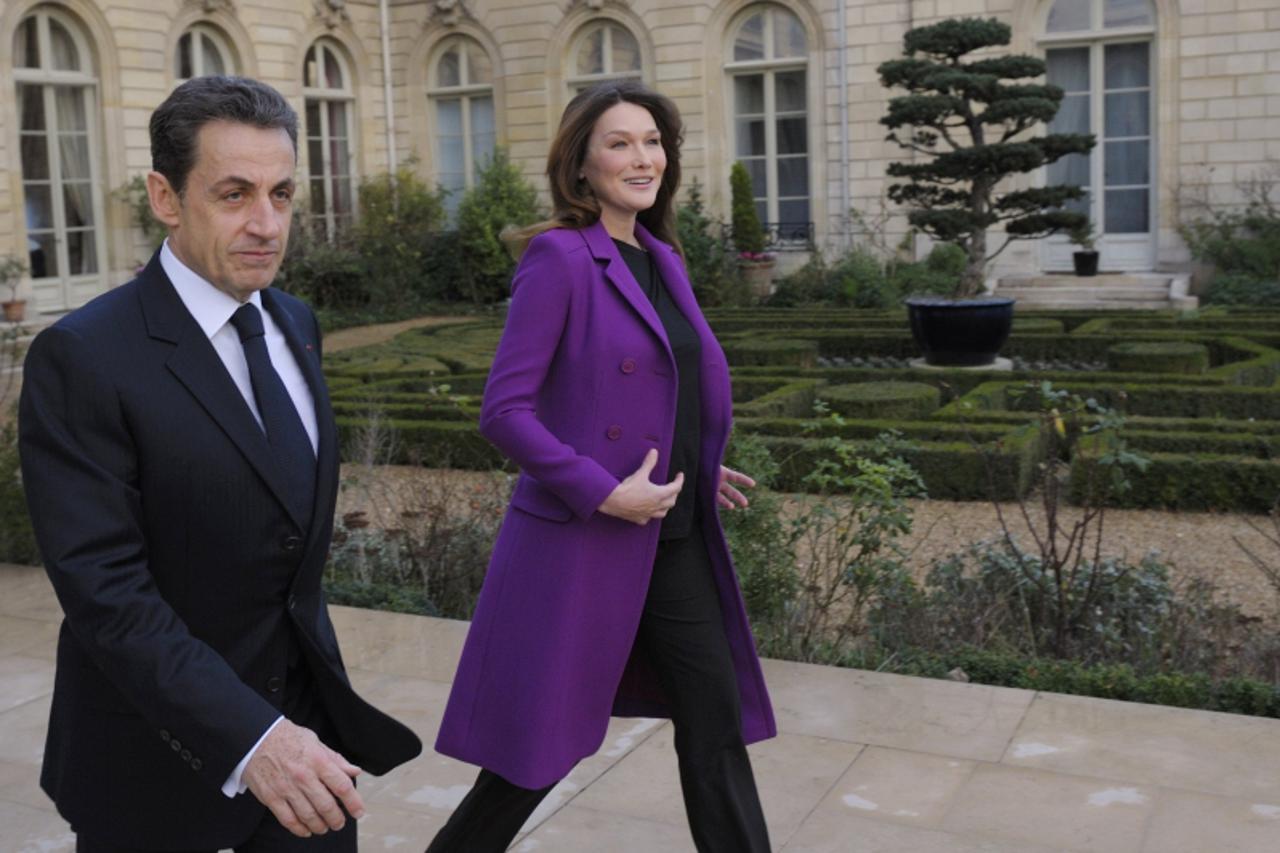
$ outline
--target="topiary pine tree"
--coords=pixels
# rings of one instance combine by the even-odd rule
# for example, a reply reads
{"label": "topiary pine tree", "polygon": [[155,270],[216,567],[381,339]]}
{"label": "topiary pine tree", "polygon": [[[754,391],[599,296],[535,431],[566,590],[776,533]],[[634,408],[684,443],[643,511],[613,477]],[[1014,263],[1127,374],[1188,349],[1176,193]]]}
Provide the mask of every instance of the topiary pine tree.
{"label": "topiary pine tree", "polygon": [[[940,241],[956,243],[966,250],[967,264],[954,296],[961,298],[976,295],[982,288],[987,263],[1017,239],[1033,239],[1081,225],[1088,217],[1060,208],[1068,201],[1084,197],[1081,188],[1062,185],[996,192],[1000,182],[1012,175],[1031,172],[1070,154],[1087,153],[1096,144],[1093,135],[1072,134],[1024,135],[1037,124],[1048,124],[1058,112],[1064,92],[1052,84],[1006,82],[1043,77],[1046,67],[1043,59],[1027,55],[992,56],[974,60],[966,59],[972,52],[1010,44],[1011,27],[995,19],[948,19],[909,30],[904,37],[904,58],[883,62],[877,69],[884,87],[904,87],[910,94],[893,97],[881,122],[892,130],[886,139],[928,158],[925,162],[890,163],[886,174],[909,182],[890,185],[889,198],[910,208],[908,219],[913,226]],[[1002,222],[1007,240],[995,252],[987,253],[987,230]]]}
{"label": "topiary pine tree", "polygon": [[751,177],[742,162],[735,162],[731,168],[730,178],[731,198],[731,232],[735,248],[741,253],[757,254],[764,251],[765,244],[763,230],[755,207]]}

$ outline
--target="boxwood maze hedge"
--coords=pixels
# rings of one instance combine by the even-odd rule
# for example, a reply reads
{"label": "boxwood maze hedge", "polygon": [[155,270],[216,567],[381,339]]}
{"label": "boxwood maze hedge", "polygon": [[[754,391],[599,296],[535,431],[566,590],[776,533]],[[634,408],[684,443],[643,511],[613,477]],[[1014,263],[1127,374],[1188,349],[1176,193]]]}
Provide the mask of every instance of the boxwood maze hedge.
{"label": "boxwood maze hedge", "polygon": [[[785,309],[709,310],[708,318],[727,352],[733,375],[736,430],[761,436],[782,465],[782,489],[800,489],[827,434],[862,443],[891,428],[910,442],[909,461],[920,470],[932,497],[965,500],[1014,497],[1034,486],[1034,461],[1041,445],[1034,417],[1037,384],[1046,381],[1125,412],[1127,444],[1152,459],[1147,471],[1130,475],[1134,486],[1120,499],[1123,506],[1265,512],[1280,496],[1280,314],[1228,313],[1181,316],[1166,313],[1046,312],[1021,315],[1002,354],[1047,364],[1113,365],[1104,370],[941,370],[917,366],[891,368],[814,366],[835,356],[911,359],[918,355],[902,313]],[[372,423],[393,430],[392,461],[473,469],[501,467],[505,460],[478,434],[476,423],[487,370],[502,329],[500,321],[487,321],[411,330],[387,343],[328,356],[326,369],[348,456],[359,457],[359,435]],[[1100,458],[1096,443],[1084,440],[1071,461],[1071,495],[1083,499]],[[814,403],[821,400],[843,419],[813,422]]]}

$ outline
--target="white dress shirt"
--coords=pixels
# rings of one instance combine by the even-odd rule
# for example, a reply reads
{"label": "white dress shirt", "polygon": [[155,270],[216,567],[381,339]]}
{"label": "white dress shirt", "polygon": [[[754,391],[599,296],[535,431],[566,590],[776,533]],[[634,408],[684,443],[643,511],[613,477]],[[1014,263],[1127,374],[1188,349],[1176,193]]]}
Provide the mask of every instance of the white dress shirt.
{"label": "white dress shirt", "polygon": [[[242,303],[202,278],[179,260],[172,251],[166,238],[160,253],[160,262],[184,305],[209,339],[260,427],[262,420],[254,398],[249,370],[238,332],[229,320]],[[261,302],[260,294],[254,291],[248,300],[261,311],[269,357],[297,409],[314,451],[318,451],[318,427],[313,397],[299,366],[283,334]],[[283,720],[283,715],[275,720],[233,770],[221,789],[225,796],[234,797],[248,789],[241,777],[246,766],[268,734]]]}

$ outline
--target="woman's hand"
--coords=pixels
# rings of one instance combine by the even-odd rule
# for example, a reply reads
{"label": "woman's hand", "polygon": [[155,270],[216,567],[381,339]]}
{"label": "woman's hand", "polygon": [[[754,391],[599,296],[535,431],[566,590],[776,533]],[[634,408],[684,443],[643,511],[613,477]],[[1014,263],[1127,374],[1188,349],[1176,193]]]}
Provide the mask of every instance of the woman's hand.
{"label": "woman's hand", "polygon": [[720,479],[717,492],[717,504],[724,509],[746,508],[749,504],[748,498],[733,486],[737,485],[750,488],[755,487],[756,483],[751,477],[721,465],[720,470]]}
{"label": "woman's hand", "polygon": [[683,472],[677,473],[676,478],[666,485],[658,485],[650,482],[650,474],[658,459],[658,451],[650,448],[639,468],[621,482],[599,507],[598,511],[642,526],[651,520],[665,517],[676,501],[684,481]]}

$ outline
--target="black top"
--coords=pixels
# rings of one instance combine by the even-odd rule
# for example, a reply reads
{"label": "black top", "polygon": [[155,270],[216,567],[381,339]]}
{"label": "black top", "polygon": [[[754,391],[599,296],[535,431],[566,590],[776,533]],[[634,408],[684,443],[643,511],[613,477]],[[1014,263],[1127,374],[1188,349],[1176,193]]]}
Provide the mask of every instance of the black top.
{"label": "black top", "polygon": [[623,259],[655,309],[664,328],[676,363],[678,387],[674,434],[666,481],[670,482],[678,472],[683,471],[685,480],[675,505],[663,520],[659,538],[663,540],[678,539],[688,536],[698,515],[696,497],[701,436],[700,413],[700,367],[701,343],[695,331],[671,298],[667,287],[648,252],[615,239]]}

